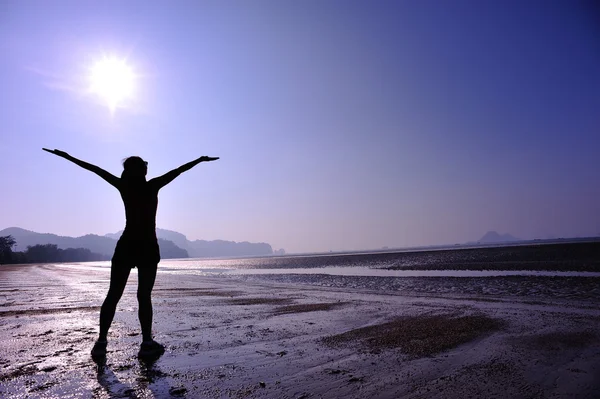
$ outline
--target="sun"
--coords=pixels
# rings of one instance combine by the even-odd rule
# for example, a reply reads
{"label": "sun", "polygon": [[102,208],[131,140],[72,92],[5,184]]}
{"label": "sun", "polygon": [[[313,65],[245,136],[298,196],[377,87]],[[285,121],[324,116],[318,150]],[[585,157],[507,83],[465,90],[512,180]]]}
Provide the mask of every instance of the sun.
{"label": "sun", "polygon": [[127,64],[126,60],[111,56],[106,56],[91,67],[90,79],[90,91],[100,97],[106,104],[112,112],[118,107],[133,99],[135,88],[136,77],[131,67]]}

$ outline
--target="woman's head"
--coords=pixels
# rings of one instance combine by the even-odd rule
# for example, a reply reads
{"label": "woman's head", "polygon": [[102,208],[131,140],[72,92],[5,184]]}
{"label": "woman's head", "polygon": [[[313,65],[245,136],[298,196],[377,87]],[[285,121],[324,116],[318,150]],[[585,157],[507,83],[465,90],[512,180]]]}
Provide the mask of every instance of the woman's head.
{"label": "woman's head", "polygon": [[147,162],[140,157],[136,156],[132,156],[127,158],[123,161],[123,165],[124,169],[121,177],[134,178],[145,178],[147,171]]}

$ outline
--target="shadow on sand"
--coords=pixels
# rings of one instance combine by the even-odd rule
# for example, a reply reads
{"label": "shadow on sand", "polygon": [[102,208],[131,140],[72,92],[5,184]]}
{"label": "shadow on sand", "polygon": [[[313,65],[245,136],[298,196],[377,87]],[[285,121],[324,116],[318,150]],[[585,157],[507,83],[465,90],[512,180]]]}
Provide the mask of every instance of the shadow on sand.
{"label": "shadow on sand", "polygon": [[94,391],[93,398],[145,398],[150,396],[158,398],[167,397],[183,397],[186,393],[186,389],[181,387],[172,387],[169,382],[169,374],[162,371],[156,364],[158,357],[151,358],[138,359],[138,363],[124,369],[120,367],[114,368],[117,372],[131,369],[132,373],[129,373],[124,379],[120,379],[110,366],[106,362],[106,358],[99,358],[93,359],[96,364],[98,387]]}

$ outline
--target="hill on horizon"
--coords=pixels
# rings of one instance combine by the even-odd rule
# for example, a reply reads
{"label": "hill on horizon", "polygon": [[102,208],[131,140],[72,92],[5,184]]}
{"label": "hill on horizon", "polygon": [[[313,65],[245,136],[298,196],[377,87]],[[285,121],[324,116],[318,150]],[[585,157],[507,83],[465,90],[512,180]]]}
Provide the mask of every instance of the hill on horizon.
{"label": "hill on horizon", "polygon": [[[157,237],[170,241],[179,247],[187,251],[192,258],[212,257],[239,256],[259,256],[272,255],[274,252],[270,244],[266,243],[251,243],[246,241],[240,242],[221,240],[205,241],[207,240],[197,240],[191,241],[183,234],[175,231],[164,229],[156,228]],[[122,230],[116,233],[111,233],[104,235],[107,237],[118,239],[122,233]]]}
{"label": "hill on horizon", "polygon": [[513,242],[524,241],[521,239],[513,236],[509,234],[500,234],[495,231],[488,231],[483,237],[478,240],[479,243],[502,243]]}
{"label": "hill on horizon", "polygon": [[[269,244],[263,243],[236,242],[219,240],[213,241],[196,240],[190,242],[183,234],[173,231],[161,229],[157,229],[157,233],[162,259],[197,257],[253,256],[272,255],[273,251]],[[14,251],[24,251],[29,246],[41,244],[56,244],[60,249],[75,248],[86,248],[93,252],[111,257],[117,242],[122,232],[101,236],[93,234],[89,234],[79,237],[61,236],[49,233],[40,233],[16,227],[10,227],[0,231],[0,236],[12,235],[17,242]]]}
{"label": "hill on horizon", "polygon": [[[15,251],[25,251],[28,246],[51,244],[57,245],[58,249],[79,248],[83,248],[88,249],[92,252],[105,256],[110,259],[113,255],[117,240],[107,237],[90,234],[78,237],[61,236],[49,233],[39,233],[17,227],[11,227],[0,231],[0,236],[11,235],[16,241]],[[165,259],[182,258],[188,258],[189,256],[185,250],[176,246],[173,242],[167,240],[159,239],[159,245],[161,257]]]}

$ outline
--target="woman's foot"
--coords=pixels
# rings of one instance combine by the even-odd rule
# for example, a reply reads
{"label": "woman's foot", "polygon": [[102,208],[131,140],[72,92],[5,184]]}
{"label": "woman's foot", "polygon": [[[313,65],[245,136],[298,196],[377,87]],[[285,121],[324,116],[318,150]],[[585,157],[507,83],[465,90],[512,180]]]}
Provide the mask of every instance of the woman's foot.
{"label": "woman's foot", "polygon": [[105,340],[97,340],[94,345],[91,351],[91,355],[94,359],[95,358],[105,357],[107,352],[107,341]]}
{"label": "woman's foot", "polygon": [[149,358],[158,357],[162,355],[165,351],[165,347],[154,340],[148,341],[143,341],[141,345],[139,350],[138,357],[145,358]]}

